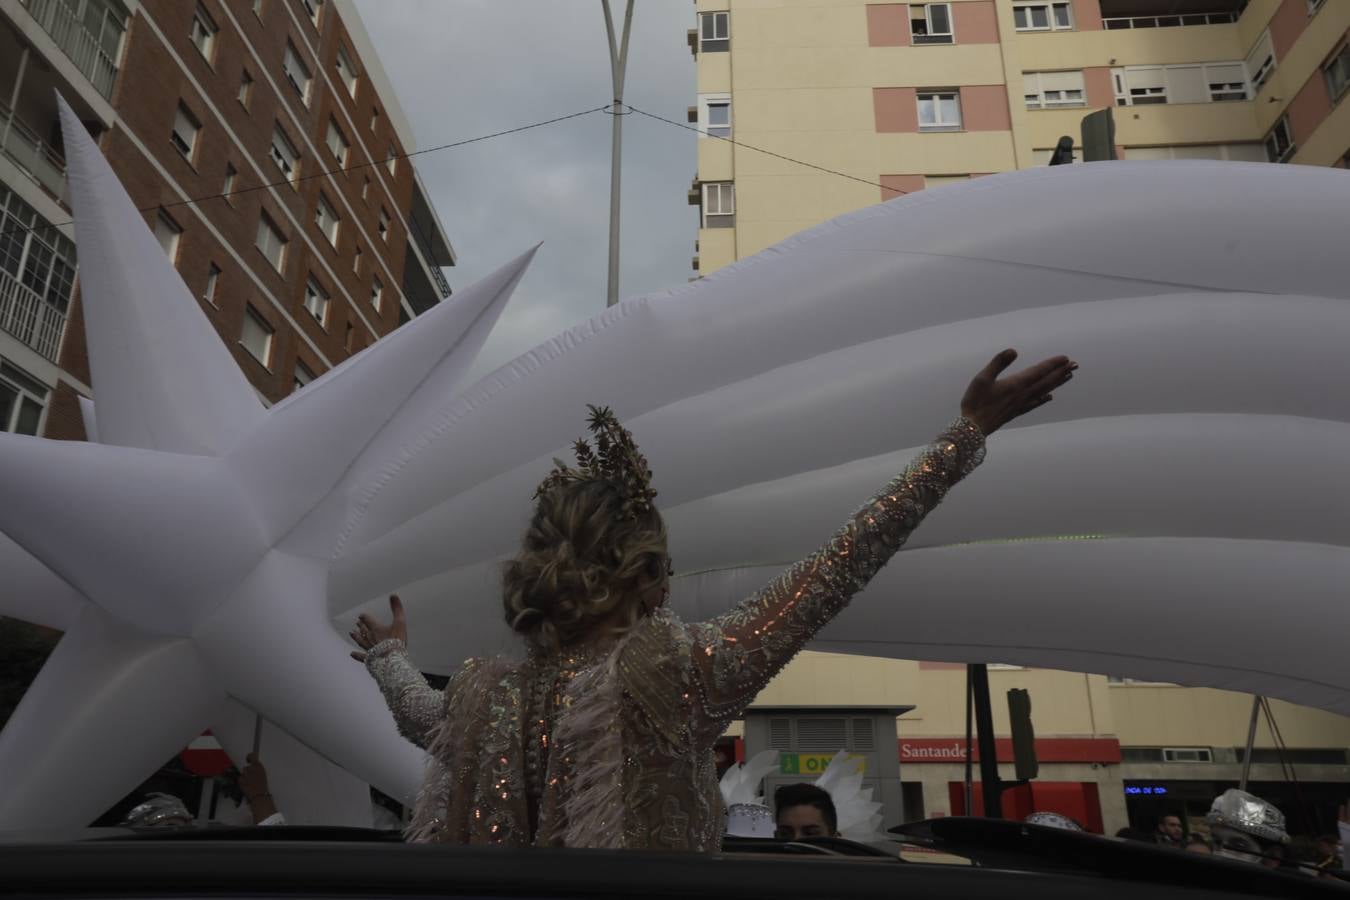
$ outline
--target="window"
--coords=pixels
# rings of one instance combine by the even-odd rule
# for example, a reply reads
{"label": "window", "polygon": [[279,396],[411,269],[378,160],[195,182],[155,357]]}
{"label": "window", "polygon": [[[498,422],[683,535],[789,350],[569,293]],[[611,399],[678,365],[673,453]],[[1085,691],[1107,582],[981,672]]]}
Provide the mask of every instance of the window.
{"label": "window", "polygon": [[1121,106],[1136,105],[1167,104],[1166,75],[1164,68],[1159,66],[1112,70],[1117,104]]}
{"label": "window", "polygon": [[[968,182],[970,179],[970,175],[926,175],[924,178],[924,189],[930,189],[956,183]],[[989,664],[990,669],[995,669],[995,664]]]}
{"label": "window", "polygon": [[357,74],[354,66],[344,47],[339,46],[336,57],[335,67],[340,79],[345,86],[349,95],[355,100],[357,93]]}
{"label": "window", "polygon": [[256,244],[258,248],[278,272],[284,271],[287,240],[270,218],[265,213],[261,216],[257,233]]}
{"label": "window", "polygon": [[173,128],[171,132],[171,143],[190,163],[193,158],[197,137],[201,127],[199,121],[180,103],[177,109]]}
{"label": "window", "polygon": [[708,12],[699,14],[699,52],[713,52],[729,50],[729,12]]}
{"label": "window", "polygon": [[949,3],[910,4],[912,43],[916,45],[931,44],[950,44],[954,42],[950,5]]}
{"label": "window", "polygon": [[344,136],[335,120],[330,118],[326,141],[329,149],[341,165],[345,167],[348,163],[350,147],[348,142]]}
{"label": "window", "polygon": [[1212,762],[1212,748],[1206,747],[1202,748],[1162,748],[1163,762],[1194,762],[1207,763]]}
{"label": "window", "polygon": [[225,176],[223,184],[222,193],[227,200],[232,202],[232,196],[236,184],[237,176],[237,171],[232,164],[227,163]]}
{"label": "window", "polygon": [[19,368],[5,361],[0,361],[0,431],[33,436],[38,434],[49,392],[45,385]]}
{"label": "window", "polygon": [[1279,163],[1286,162],[1294,153],[1296,149],[1294,142],[1287,115],[1282,117],[1265,139],[1267,158],[1270,162]]}
{"label": "window", "polygon": [[344,348],[349,353],[353,352],[355,344],[355,328],[353,323],[349,320],[346,324],[344,342]]}
{"label": "window", "polygon": [[242,72],[237,98],[240,103],[247,109],[251,104],[253,85],[253,80],[250,74],[246,70]]}
{"label": "window", "polygon": [[729,181],[719,183],[704,183],[703,188],[703,227],[708,228],[735,227],[735,205],[734,184]]}
{"label": "window", "polygon": [[698,120],[700,134],[710,137],[729,138],[732,132],[731,123],[731,99],[729,94],[699,94]]}
{"label": "window", "polygon": [[1327,84],[1331,98],[1335,103],[1342,96],[1350,82],[1350,44],[1343,45],[1324,69]]}
{"label": "window", "polygon": [[1320,8],[1323,4],[1325,0],[1307,0],[1307,11],[1309,16],[1314,15]]}
{"label": "window", "polygon": [[216,300],[216,295],[219,278],[222,270],[212,262],[208,270],[208,275],[205,289],[203,295],[204,300],[214,306],[217,305]]}
{"label": "window", "polygon": [[167,213],[160,212],[156,220],[154,232],[171,263],[176,264],[182,229]]}
{"label": "window", "polygon": [[331,301],[330,295],[320,286],[314,278],[310,277],[306,284],[303,306],[320,325],[326,325],[327,316]]}
{"label": "window", "polygon": [[1117,105],[1124,106],[1138,105],[1202,103],[1249,99],[1244,64],[1239,62],[1127,67],[1112,70]]}
{"label": "window", "polygon": [[218,29],[215,23],[202,7],[198,6],[194,15],[190,31],[190,39],[209,63],[213,61],[214,45]]}
{"label": "window", "polygon": [[240,342],[248,352],[266,368],[270,369],[274,330],[250,304],[244,316]]}
{"label": "window", "polygon": [[320,26],[320,21],[324,4],[324,0],[301,0],[301,5],[317,30]]}
{"label": "window", "polygon": [[300,95],[305,104],[309,105],[312,82],[311,72],[303,62],[292,44],[288,41],[285,52],[284,61],[284,71],[287,79]]}
{"label": "window", "polygon": [[1122,157],[1126,160],[1206,159],[1253,162],[1265,162],[1267,157],[1262,143],[1236,143],[1232,144],[1177,145],[1146,147],[1126,147]]}
{"label": "window", "polygon": [[294,389],[298,390],[313,381],[315,377],[313,373],[304,363],[297,360],[294,372]]}
{"label": "window", "polygon": [[387,242],[388,240],[391,219],[385,208],[381,207],[378,225],[378,232],[381,239]]}
{"label": "window", "polygon": [[395,144],[390,143],[386,158],[386,166],[389,173],[392,177],[397,174],[398,160],[398,150]]}
{"label": "window", "polygon": [[1086,105],[1084,78],[1081,70],[1058,72],[1024,72],[1024,92],[1027,109],[1040,109],[1070,107],[1081,107]]}
{"label": "window", "polygon": [[378,276],[374,276],[372,280],[371,295],[371,304],[378,312],[381,308],[382,304],[383,284]]}
{"label": "window", "polygon": [[363,183],[361,193],[362,200],[368,200],[369,191],[371,182],[369,176],[363,178]]}
{"label": "window", "polygon": [[76,264],[75,244],[54,228],[41,227],[46,221],[16,194],[0,183],[0,270],[39,296],[50,308],[40,318],[43,323],[10,319],[10,329],[21,339],[29,341],[38,352],[53,361],[59,349],[64,319],[68,309],[73,287]]}
{"label": "window", "polygon": [[1206,65],[1203,69],[1208,90],[1208,98],[1211,102],[1234,101],[1244,101],[1249,99],[1245,68],[1241,62],[1224,64]]}
{"label": "window", "polygon": [[270,150],[271,156],[285,177],[294,184],[299,178],[299,155],[294,145],[283,132],[279,124],[274,127],[274,135]]}
{"label": "window", "polygon": [[252,9],[255,16],[261,20],[263,16],[263,8],[264,0],[252,0]]}
{"label": "window", "polygon": [[359,244],[355,249],[352,271],[359,276],[363,258],[363,252]]}
{"label": "window", "polygon": [[921,131],[946,131],[961,130],[962,124],[959,91],[944,91],[942,92],[922,92],[917,95],[918,101],[919,127]]}
{"label": "window", "polygon": [[1071,9],[1071,2],[1032,2],[1030,3],[1016,3],[1013,10],[1016,31],[1026,31],[1069,30],[1073,28]]}
{"label": "window", "polygon": [[1268,30],[1262,34],[1245,60],[1246,69],[1249,74],[1252,92],[1254,96],[1268,80],[1276,66],[1272,41]]}
{"label": "window", "polygon": [[372,109],[370,124],[370,129],[373,133],[377,128],[380,118],[380,112],[378,107]]}
{"label": "window", "polygon": [[315,223],[327,238],[336,249],[338,243],[339,229],[339,219],[324,194],[320,193],[316,208]]}

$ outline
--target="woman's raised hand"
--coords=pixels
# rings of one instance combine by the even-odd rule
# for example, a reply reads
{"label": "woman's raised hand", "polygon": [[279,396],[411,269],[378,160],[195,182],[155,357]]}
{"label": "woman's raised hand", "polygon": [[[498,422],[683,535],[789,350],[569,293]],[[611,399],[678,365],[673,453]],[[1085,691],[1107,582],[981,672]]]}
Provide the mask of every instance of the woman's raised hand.
{"label": "woman's raised hand", "polygon": [[[363,613],[358,618],[356,626],[349,634],[362,650],[368,650],[386,639],[397,639],[407,643],[407,629],[405,612],[400,599],[397,595],[391,595],[389,599],[393,621],[388,625],[381,624],[368,614]],[[352,651],[351,656],[358,661],[365,662],[366,653],[359,651]]]}
{"label": "woman's raised hand", "polygon": [[1050,401],[1053,392],[1071,379],[1078,364],[1066,356],[1057,356],[1042,361],[1015,374],[999,377],[1017,358],[1016,350],[1010,349],[1001,352],[972,380],[961,402],[961,414],[977,425],[986,436],[1012,420]]}

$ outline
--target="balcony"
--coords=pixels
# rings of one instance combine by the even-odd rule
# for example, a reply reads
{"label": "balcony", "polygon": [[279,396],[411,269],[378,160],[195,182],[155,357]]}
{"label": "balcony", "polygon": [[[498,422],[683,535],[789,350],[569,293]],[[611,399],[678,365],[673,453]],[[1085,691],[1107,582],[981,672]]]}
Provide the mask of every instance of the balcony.
{"label": "balcony", "polygon": [[128,17],[125,11],[111,0],[20,0],[34,20],[49,35],[62,51],[105,99],[111,100],[118,69],[118,59]]}
{"label": "balcony", "polygon": [[403,293],[415,314],[421,314],[451,295],[451,289],[441,270],[445,266],[456,265],[456,257],[419,175],[414,172],[414,190],[407,218],[409,229],[408,242],[403,271]]}
{"label": "balcony", "polygon": [[10,333],[49,360],[56,362],[67,318],[67,314],[48,303],[37,293],[24,285],[4,269],[0,269],[0,329]]}
{"label": "balcony", "polygon": [[439,265],[432,261],[437,258],[433,255],[429,240],[425,234],[418,219],[414,216],[410,221],[412,238],[416,243],[423,259],[427,260],[427,268],[430,273],[442,299],[450,295],[451,289]]}
{"label": "balcony", "polygon": [[2,102],[0,102],[0,151],[55,199],[69,207],[66,191],[66,164],[62,155]]}
{"label": "balcony", "polygon": [[1249,0],[1102,0],[1101,7],[1104,27],[1108,30],[1137,29],[1229,24],[1237,22]]}

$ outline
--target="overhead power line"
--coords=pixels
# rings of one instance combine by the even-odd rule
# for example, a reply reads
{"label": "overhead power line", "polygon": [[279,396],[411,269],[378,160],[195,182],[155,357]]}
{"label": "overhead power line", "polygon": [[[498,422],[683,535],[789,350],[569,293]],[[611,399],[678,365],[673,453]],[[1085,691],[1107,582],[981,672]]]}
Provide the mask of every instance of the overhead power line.
{"label": "overhead power line", "polygon": [[[319,170],[294,179],[285,179],[177,201],[137,208],[142,213],[230,198],[254,192],[298,183],[330,175],[357,171],[391,162],[458,148],[472,144],[527,131],[602,112],[612,115],[626,115],[635,113],[644,117],[821,172],[882,189],[898,196],[909,192],[730,138],[712,134],[702,129],[654,114],[626,103],[626,109],[617,109],[613,103],[467,139],[343,167]],[[74,219],[32,227],[18,223],[0,231],[0,236],[21,231],[39,232],[74,225]]]}
{"label": "overhead power line", "polygon": [[[225,199],[257,191],[294,184],[330,175],[357,171],[395,161],[448,150],[565,121],[608,110],[609,104],[552,118],[509,129],[406,153],[390,155],[384,158],[344,167],[338,167],[316,171],[298,178],[281,180],[188,199],[137,208],[142,213],[207,202],[212,200]],[[31,228],[21,224],[0,231],[0,237],[16,231],[30,231],[34,233],[49,229],[56,229],[75,224],[73,219],[62,222],[43,225]]]}
{"label": "overhead power line", "polygon": [[799,165],[886,190],[898,195],[910,193],[880,183],[795,158],[719,135],[712,134],[705,130],[648,112],[628,104],[631,112],[689,131]]}

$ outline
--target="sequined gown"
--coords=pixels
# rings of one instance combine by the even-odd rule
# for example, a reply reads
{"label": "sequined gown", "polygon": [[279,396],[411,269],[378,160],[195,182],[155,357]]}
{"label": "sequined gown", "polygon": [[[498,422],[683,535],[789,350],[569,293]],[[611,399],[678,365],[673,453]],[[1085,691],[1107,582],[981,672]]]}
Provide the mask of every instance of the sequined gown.
{"label": "sequined gown", "polygon": [[648,617],[612,646],[556,655],[534,650],[524,663],[495,659],[470,659],[441,691],[431,688],[407,657],[402,641],[385,641],[370,650],[366,664],[385,695],[403,736],[429,752],[431,763],[407,833],[408,840],[456,843],[713,851],[719,848],[723,819],[712,746],[776,673],[877,573],[951,487],[982,461],[984,437],[975,424],[960,418],[814,553],[791,567],[756,595],[710,621],[686,625],[665,608]]}

